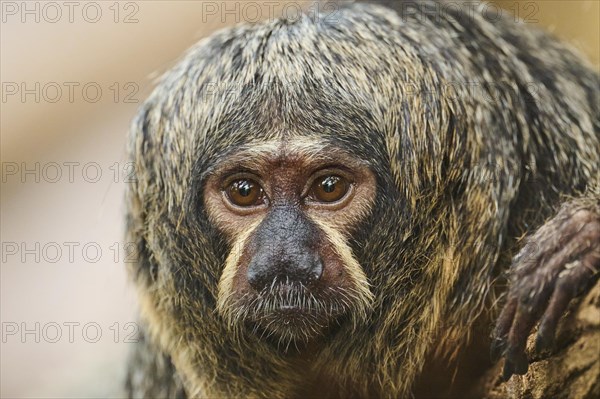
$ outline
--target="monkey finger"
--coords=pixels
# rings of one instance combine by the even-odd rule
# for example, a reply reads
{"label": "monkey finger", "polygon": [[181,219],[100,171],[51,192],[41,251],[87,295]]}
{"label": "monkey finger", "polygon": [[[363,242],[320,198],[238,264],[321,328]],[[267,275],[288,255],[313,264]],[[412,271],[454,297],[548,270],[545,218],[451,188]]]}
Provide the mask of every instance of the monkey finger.
{"label": "monkey finger", "polygon": [[[558,251],[564,246],[565,242],[571,241],[572,237],[576,235],[580,227],[580,222],[579,218],[572,217],[574,212],[568,208],[563,208],[556,216],[541,227],[528,239],[525,245],[514,258],[512,268],[514,277],[518,278],[526,275],[538,268],[544,257],[550,254]],[[547,237],[552,236],[555,231],[561,231],[558,239],[549,240]]]}
{"label": "monkey finger", "polygon": [[506,340],[509,332],[512,325],[518,302],[518,297],[509,297],[509,298],[498,319],[492,335],[491,354],[491,359],[498,359],[504,351],[506,347]]}
{"label": "monkey finger", "polygon": [[573,296],[570,291],[569,287],[562,283],[559,283],[551,297],[550,302],[541,320],[536,338],[536,351],[547,349],[551,346],[554,340],[558,322],[566,309]]}
{"label": "monkey finger", "polygon": [[597,272],[597,264],[600,260],[597,251],[590,251],[583,256],[581,260],[572,262],[566,266],[559,276],[556,287],[549,304],[541,320],[540,325],[536,339],[536,350],[540,350],[547,349],[552,343],[554,339],[558,322],[565,311],[570,301],[578,295],[579,291],[589,283]]}
{"label": "monkey finger", "polygon": [[503,375],[507,380],[513,374],[526,374],[528,367],[528,360],[525,353],[526,342],[530,332],[536,322],[536,318],[534,312],[526,306],[521,303],[518,304],[515,317],[508,336],[506,354],[506,360],[513,366],[511,370]]}
{"label": "monkey finger", "polygon": [[[558,215],[538,229],[523,248],[513,259],[513,276],[517,278],[526,276],[538,267],[549,254],[556,253],[570,257],[578,251],[589,245],[589,239],[598,235],[598,222],[593,221],[594,214],[584,209],[573,210],[567,207],[560,210]],[[560,267],[567,261],[555,256],[554,265]],[[556,236],[555,240],[547,238],[552,236]]]}

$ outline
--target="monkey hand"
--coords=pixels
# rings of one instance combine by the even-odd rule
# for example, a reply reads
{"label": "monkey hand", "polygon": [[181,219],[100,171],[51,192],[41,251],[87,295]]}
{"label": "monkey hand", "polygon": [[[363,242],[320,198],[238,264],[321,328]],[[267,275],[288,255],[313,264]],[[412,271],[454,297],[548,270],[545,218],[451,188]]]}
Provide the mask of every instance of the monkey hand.
{"label": "monkey hand", "polygon": [[539,326],[536,339],[536,350],[548,348],[553,342],[557,324],[571,300],[579,294],[590,282],[598,277],[600,268],[600,200],[590,198],[564,203],[557,215],[544,224],[531,236],[527,239],[526,244],[513,260],[509,273],[509,287],[506,303],[498,319],[493,333],[492,356],[504,355],[503,379],[507,380],[514,374],[525,374],[528,369],[528,360],[525,354],[525,349],[528,335],[539,320]]}

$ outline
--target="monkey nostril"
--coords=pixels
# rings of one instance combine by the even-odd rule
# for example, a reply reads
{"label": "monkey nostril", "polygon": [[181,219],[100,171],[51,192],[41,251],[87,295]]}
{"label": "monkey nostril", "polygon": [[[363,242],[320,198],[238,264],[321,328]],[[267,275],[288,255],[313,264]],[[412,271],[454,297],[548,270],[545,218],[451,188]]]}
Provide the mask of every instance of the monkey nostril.
{"label": "monkey nostril", "polygon": [[285,268],[281,269],[286,278],[289,278],[290,281],[299,282],[307,284],[317,281],[321,278],[323,271],[323,264],[318,254],[307,254],[287,264]]}
{"label": "monkey nostril", "polygon": [[255,267],[252,267],[252,262],[249,266],[247,273],[247,278],[248,282],[253,288],[257,290],[261,290],[265,286],[265,282],[264,273],[261,273],[259,269]]}
{"label": "monkey nostril", "polygon": [[310,269],[309,270],[307,278],[307,282],[313,282],[318,280],[321,278],[323,271],[323,265],[321,259],[317,256],[315,260],[313,261]]}

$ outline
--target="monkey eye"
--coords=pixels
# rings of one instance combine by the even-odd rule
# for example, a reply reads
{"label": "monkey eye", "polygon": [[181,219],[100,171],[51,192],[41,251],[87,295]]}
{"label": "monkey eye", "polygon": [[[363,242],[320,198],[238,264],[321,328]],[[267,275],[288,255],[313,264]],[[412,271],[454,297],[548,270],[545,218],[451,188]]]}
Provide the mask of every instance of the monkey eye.
{"label": "monkey eye", "polygon": [[310,196],[317,201],[327,203],[335,202],[343,198],[349,190],[350,184],[345,178],[337,175],[327,175],[316,179],[313,183],[310,192]]}
{"label": "monkey eye", "polygon": [[258,205],[264,203],[264,192],[261,186],[253,180],[245,178],[236,180],[230,183],[226,190],[227,197],[233,204],[242,207],[248,207]]}

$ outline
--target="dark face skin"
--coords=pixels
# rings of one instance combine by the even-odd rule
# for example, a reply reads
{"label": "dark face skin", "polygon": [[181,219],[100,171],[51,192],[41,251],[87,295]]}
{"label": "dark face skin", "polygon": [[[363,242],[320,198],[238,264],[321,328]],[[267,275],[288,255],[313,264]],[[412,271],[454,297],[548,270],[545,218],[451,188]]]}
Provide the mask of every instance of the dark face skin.
{"label": "dark face skin", "polygon": [[373,202],[375,191],[375,178],[365,163],[336,148],[300,139],[283,142],[278,141],[258,144],[241,151],[217,166],[208,179],[205,191],[205,201],[211,221],[229,238],[231,249],[219,285],[219,312],[234,326],[250,326],[254,332],[276,337],[277,343],[306,342],[321,334],[344,314],[353,313],[368,303],[370,296],[367,282],[361,267],[354,258],[346,241],[355,225],[367,215]]}
{"label": "dark face skin", "polygon": [[[253,248],[254,255],[248,265],[246,276],[248,282],[255,290],[260,291],[266,289],[272,284],[298,285],[311,286],[318,282],[323,274],[323,262],[317,250],[319,240],[321,239],[318,228],[304,215],[297,201],[290,199],[280,199],[268,212],[265,218],[256,231],[250,244]],[[299,304],[282,305],[284,309],[300,309]]]}

